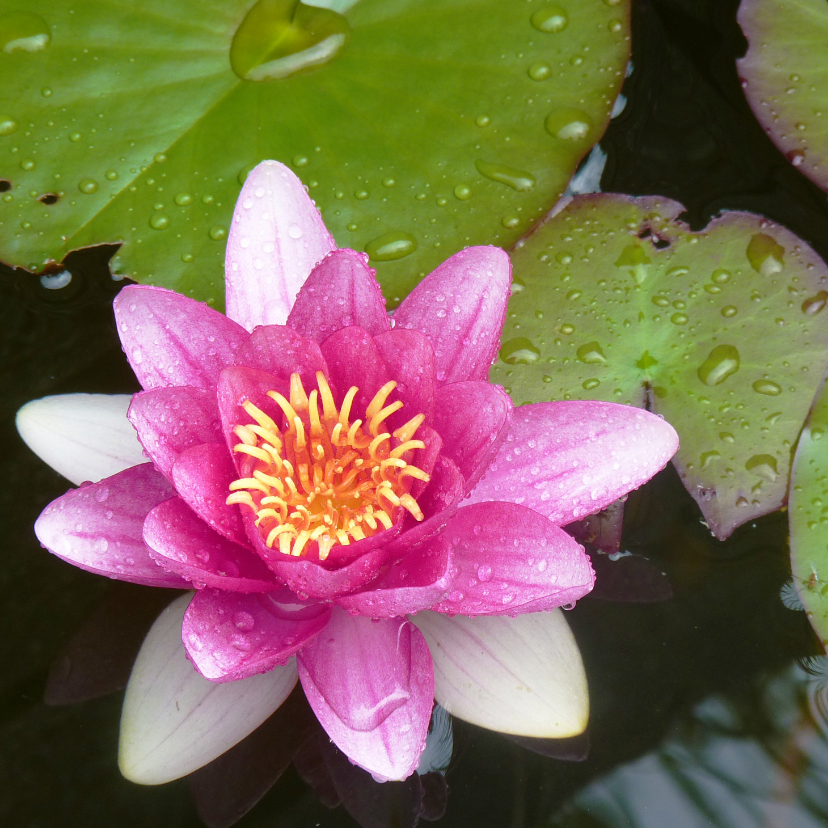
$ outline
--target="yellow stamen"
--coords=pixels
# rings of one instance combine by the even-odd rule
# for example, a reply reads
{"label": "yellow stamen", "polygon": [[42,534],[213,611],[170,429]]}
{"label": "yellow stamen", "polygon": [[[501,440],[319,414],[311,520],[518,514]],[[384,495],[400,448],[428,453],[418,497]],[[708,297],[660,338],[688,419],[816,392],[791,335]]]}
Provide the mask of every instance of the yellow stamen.
{"label": "yellow stamen", "polygon": [[246,475],[231,484],[227,503],[250,508],[265,545],[275,553],[297,557],[315,554],[323,562],[337,546],[346,546],[393,527],[407,512],[419,521],[424,517],[409,489],[414,480],[429,481],[429,474],[408,463],[414,451],[426,448],[422,440],[411,439],[426,418],[420,414],[391,434],[384,422],[403,407],[400,400],[386,404],[397,383],[389,381],[376,393],[361,417],[351,422],[352,409],[359,390],[355,387],[349,388],[338,410],[325,375],[317,372],[317,387],[307,395],[298,372],[291,375],[289,399],[275,389],[266,395],[275,404],[265,412],[248,400],[240,405],[252,421],[233,428],[239,442],[234,448]]}

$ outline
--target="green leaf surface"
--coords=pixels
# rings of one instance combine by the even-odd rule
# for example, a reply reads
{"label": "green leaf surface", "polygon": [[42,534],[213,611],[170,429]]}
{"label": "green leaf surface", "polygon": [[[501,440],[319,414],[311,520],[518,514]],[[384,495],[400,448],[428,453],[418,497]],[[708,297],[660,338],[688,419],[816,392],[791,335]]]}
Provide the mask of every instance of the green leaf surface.
{"label": "green leaf surface", "polygon": [[823,386],[812,411],[807,425],[801,435],[793,462],[789,500],[791,566],[794,582],[810,621],[824,645],[828,645],[828,390]]}
{"label": "green leaf surface", "polygon": [[828,2],[824,0],[744,0],[739,8],[738,21],[750,45],[745,57],[737,62],[747,99],[757,118],[776,145],[799,170],[824,189],[828,190],[828,38]]}
{"label": "green leaf surface", "polygon": [[33,0],[0,17],[0,177],[12,183],[0,202],[0,259],[35,269],[75,248],[105,242],[124,242],[115,268],[138,281],[163,285],[221,306],[225,239],[234,204],[246,173],[268,157],[290,163],[309,188],[338,244],[369,252],[392,305],[399,301],[423,275],[464,245],[487,243],[510,246],[546,213],[565,187],[578,162],[604,133],[629,55],[629,7],[625,0],[504,1],[500,0],[317,0],[314,6],[284,0],[145,0],[139,3],[110,0]]}
{"label": "green leaf surface", "polygon": [[696,234],[677,218],[684,208],[673,200],[603,194],[577,197],[515,248],[512,258],[516,280],[493,380],[504,384],[517,404],[563,399],[597,399],[648,407],[666,418],[678,431],[682,445],[674,461],[686,486],[700,506],[712,531],[722,539],[743,522],[779,508],[785,501],[792,450],[828,363],[828,268],[806,244],[781,226],[747,213],[727,213]]}

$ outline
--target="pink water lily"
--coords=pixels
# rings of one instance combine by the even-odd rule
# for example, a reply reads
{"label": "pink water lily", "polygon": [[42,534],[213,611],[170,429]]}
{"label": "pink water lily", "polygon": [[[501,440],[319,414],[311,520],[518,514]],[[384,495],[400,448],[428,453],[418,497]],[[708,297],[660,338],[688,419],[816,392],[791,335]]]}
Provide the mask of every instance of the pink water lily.
{"label": "pink water lily", "polygon": [[[163,782],[209,761],[253,729],[286,698],[298,678],[321,724],[341,751],[380,780],[406,778],[417,768],[435,698],[454,714],[486,727],[529,736],[570,736],[585,728],[587,711],[584,669],[563,616],[552,610],[588,594],[594,578],[587,555],[561,527],[601,509],[650,478],[677,451],[677,434],[664,420],[638,409],[600,402],[554,402],[514,408],[506,392],[486,380],[498,349],[510,285],[510,259],[497,247],[463,249],[434,270],[390,316],[365,255],[337,248],[297,177],[277,162],[264,162],[249,175],[236,206],[226,257],[227,316],[172,291],[129,285],[116,297],[115,313],[123,348],[144,390],[133,397],[126,414],[141,446],[131,439],[117,401],[73,396],[36,401],[20,411],[19,428],[34,448],[77,482],[106,470],[117,472],[68,492],[45,509],[35,525],[39,540],[54,554],[86,570],[141,584],[196,590],[159,619],[140,654],[125,699],[121,767],[135,781]],[[94,434],[66,424],[72,413],[97,423]],[[150,745],[144,731],[154,728],[161,734]]]}

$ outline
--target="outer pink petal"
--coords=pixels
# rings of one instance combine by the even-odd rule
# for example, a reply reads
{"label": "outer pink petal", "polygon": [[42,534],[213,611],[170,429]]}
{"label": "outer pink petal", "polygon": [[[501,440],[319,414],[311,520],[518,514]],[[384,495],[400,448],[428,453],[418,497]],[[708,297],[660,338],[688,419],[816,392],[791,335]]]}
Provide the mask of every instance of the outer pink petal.
{"label": "outer pink petal", "polygon": [[287,590],[261,595],[247,595],[205,589],[196,593],[185,614],[182,629],[182,637],[189,656],[199,673],[209,680],[217,682],[233,681],[266,672],[287,659],[319,634],[328,622],[331,610],[320,605],[307,607],[297,603]]}
{"label": "outer pink petal", "polygon": [[172,476],[177,493],[198,516],[218,533],[228,539],[244,546],[249,546],[237,505],[226,505],[230,483],[237,479],[237,473],[226,447],[222,444],[208,443],[187,450],[180,455],[173,465]]}
{"label": "outer pink petal", "polygon": [[[376,393],[391,377],[378,349],[369,333],[358,327],[350,327],[339,330],[321,344],[321,349],[329,369],[329,378],[338,391],[336,398],[338,405],[351,386],[355,386],[359,389],[352,406],[351,421],[364,418],[366,409]],[[392,393],[389,403],[395,399]]]}
{"label": "outer pink petal", "polygon": [[298,293],[295,303],[288,317],[287,324],[303,335],[321,342],[340,329],[352,326],[359,326],[373,335],[380,334],[389,329],[384,297],[372,271],[367,265],[367,255],[348,249],[340,249],[332,252],[315,267]]}
{"label": "outer pink petal", "polygon": [[427,546],[419,547],[394,564],[383,579],[362,592],[339,598],[336,602],[350,612],[373,618],[393,618],[415,613],[433,606],[448,596],[451,584],[450,565],[450,545],[440,536]]}
{"label": "outer pink petal", "polygon": [[188,589],[189,583],[176,575],[167,573],[151,558],[142,536],[143,522],[148,512],[159,503],[171,497],[174,493],[163,476],[148,463],[127,469],[100,482],[69,491],[46,508],[35,523],[35,533],[42,544],[57,556],[85,570],[117,579],[147,585]]}
{"label": "outer pink petal", "polygon": [[427,645],[419,630],[404,619],[373,620],[351,615],[336,607],[326,630],[297,655],[300,680],[310,704],[332,741],[356,764],[371,772],[378,781],[405,779],[415,770],[424,747],[433,704],[434,686],[433,668]]}
{"label": "outer pink petal", "polygon": [[173,386],[214,387],[221,369],[233,363],[235,353],[248,335],[242,327],[206,305],[169,290],[156,287],[129,285],[120,292],[114,302],[115,317],[122,345],[132,368],[144,389]]}
{"label": "outer pink petal", "polygon": [[215,392],[190,387],[158,388],[137,394],[133,398],[126,416],[135,429],[144,449],[160,471],[170,480],[173,463],[182,452],[194,446],[208,442],[218,442],[223,439]]}
{"label": "outer pink petal", "polygon": [[[235,366],[223,371],[218,381],[217,395],[219,410],[226,442],[230,451],[240,441],[233,432],[237,424],[251,424],[253,420],[242,407],[243,402],[249,400],[262,410],[269,412],[279,407],[267,396],[268,391],[275,390],[285,395],[289,395],[289,385],[284,381],[267,372],[258,369]],[[233,461],[238,469],[244,459],[233,451]]]}
{"label": "outer pink petal", "polygon": [[317,342],[300,335],[289,326],[260,326],[250,336],[236,354],[236,365],[260,369],[288,383],[292,373],[299,373],[308,392],[316,386],[316,372],[321,371],[327,375],[327,366]]}
{"label": "outer pink petal", "polygon": [[389,418],[389,426],[392,431],[418,414],[425,414],[425,424],[431,424],[433,414],[435,378],[434,353],[429,338],[418,331],[407,329],[393,329],[374,338],[375,344],[388,369],[390,377],[398,382],[394,397],[403,402],[404,407]]}
{"label": "outer pink petal", "polygon": [[600,510],[649,479],[666,464],[678,448],[678,438],[673,428],[656,415],[631,407],[601,402],[566,401],[522,406],[514,410],[508,435],[488,471],[470,494],[468,503],[502,500],[525,505],[544,515],[558,525],[565,525]]}
{"label": "outer pink petal", "polygon": [[151,551],[151,557],[169,571],[176,572],[199,588],[206,586],[236,592],[269,592],[280,586],[271,572],[257,555],[219,535],[204,523],[181,499],[176,497],[158,505],[149,513],[144,523],[143,536]]}
{"label": "outer pink petal", "polygon": [[440,265],[415,288],[394,313],[396,327],[417,329],[429,336],[435,351],[437,380],[441,383],[486,379],[499,347],[500,335],[504,321],[511,280],[511,264],[505,252],[496,247],[472,247],[459,252]]}
{"label": "outer pink petal", "polygon": [[436,611],[467,616],[512,614],[550,609],[572,602],[591,591],[594,581],[594,574],[583,548],[564,531],[533,510],[510,503],[493,502],[461,508],[450,521],[440,538],[452,546],[452,585],[448,598],[433,606]]}
{"label": "outer pink petal", "polygon": [[453,460],[466,480],[466,491],[470,491],[489,466],[506,435],[513,407],[511,400],[501,387],[482,382],[471,381],[444,385],[438,389],[435,396],[434,428],[440,433],[443,441],[443,454]]}
{"label": "outer pink petal", "polygon": [[275,161],[263,161],[248,175],[236,205],[229,235],[225,260],[226,304],[228,316],[250,330],[259,325],[284,324],[300,287],[313,269],[336,245],[300,180],[285,166]]}

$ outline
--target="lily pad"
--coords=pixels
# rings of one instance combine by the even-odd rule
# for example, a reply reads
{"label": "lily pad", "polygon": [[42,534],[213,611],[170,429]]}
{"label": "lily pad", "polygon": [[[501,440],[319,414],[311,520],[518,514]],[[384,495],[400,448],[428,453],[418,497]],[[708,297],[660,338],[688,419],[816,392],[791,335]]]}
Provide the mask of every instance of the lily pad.
{"label": "lily pad", "polygon": [[739,8],[738,21],[749,42],[749,48],[744,58],[737,62],[747,99],[757,118],[776,145],[800,171],[824,189],[828,190],[828,25],[828,4],[823,0],[744,0]]}
{"label": "lily pad", "polygon": [[828,392],[824,386],[817,399],[806,427],[802,432],[793,462],[789,502],[791,565],[795,585],[810,621],[824,645],[828,646]]}
{"label": "lily pad", "polygon": [[586,3],[538,0],[314,0],[313,6],[290,0],[148,0],[140,3],[106,0],[30,0],[23,10],[0,15],[0,177],[9,182],[0,202],[0,259],[35,269],[75,248],[105,242],[124,242],[114,267],[122,274],[221,304],[224,246],[233,207],[248,170],[267,157],[290,163],[308,186],[338,244],[369,252],[388,297],[398,302],[423,275],[465,244],[511,245],[544,215],[564,189],[578,162],[602,135],[621,84],[629,53],[629,4],[624,0]]}
{"label": "lily pad", "polygon": [[562,399],[598,399],[647,407],[665,417],[678,431],[682,445],[674,461],[687,489],[698,502],[711,530],[721,539],[746,521],[779,508],[785,501],[792,450],[828,363],[828,268],[806,244],[784,228],[754,215],[732,212],[712,221],[704,231],[694,232],[678,218],[684,208],[678,202],[656,197],[638,198],[608,194],[580,196],[518,245],[512,255],[516,291],[511,298],[499,360],[492,370],[493,380],[505,384],[517,404]]}

